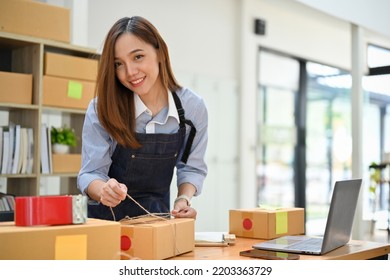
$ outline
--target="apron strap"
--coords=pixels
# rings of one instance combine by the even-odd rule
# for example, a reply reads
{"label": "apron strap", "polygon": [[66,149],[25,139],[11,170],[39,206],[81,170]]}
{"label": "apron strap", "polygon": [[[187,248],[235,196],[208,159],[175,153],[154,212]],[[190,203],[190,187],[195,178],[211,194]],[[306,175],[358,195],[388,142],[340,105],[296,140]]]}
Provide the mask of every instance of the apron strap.
{"label": "apron strap", "polygon": [[189,125],[191,128],[190,132],[181,160],[182,162],[187,163],[187,162],[190,152],[194,138],[196,133],[196,129],[191,120],[186,120],[185,117],[185,112],[183,108],[180,100],[176,93],[177,92],[172,92],[172,93],[179,116],[180,122],[180,128],[184,127],[185,129],[185,124]]}

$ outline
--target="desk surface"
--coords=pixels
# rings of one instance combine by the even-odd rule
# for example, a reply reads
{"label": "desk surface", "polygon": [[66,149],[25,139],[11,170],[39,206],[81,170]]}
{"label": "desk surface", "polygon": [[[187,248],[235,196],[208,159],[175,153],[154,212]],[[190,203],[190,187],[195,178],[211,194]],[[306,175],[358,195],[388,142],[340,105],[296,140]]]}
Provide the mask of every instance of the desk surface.
{"label": "desk surface", "polygon": [[[385,255],[390,254],[390,244],[352,240],[347,245],[334,250],[322,256],[300,255],[300,260],[328,260],[326,259],[335,260],[356,260],[377,258]],[[248,257],[243,257],[239,255],[240,251],[251,249],[252,245],[263,241],[265,240],[246,238],[237,238],[234,245],[223,247],[195,247],[194,251],[179,255],[170,259],[175,260],[231,260],[248,259]]]}

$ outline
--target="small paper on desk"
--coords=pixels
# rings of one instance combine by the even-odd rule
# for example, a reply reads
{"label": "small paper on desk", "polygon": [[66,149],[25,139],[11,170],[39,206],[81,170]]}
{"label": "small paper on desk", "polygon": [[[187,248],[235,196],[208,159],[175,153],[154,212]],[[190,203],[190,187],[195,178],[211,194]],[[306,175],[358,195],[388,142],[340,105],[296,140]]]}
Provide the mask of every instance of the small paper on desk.
{"label": "small paper on desk", "polygon": [[195,246],[200,247],[205,246],[214,247],[212,246],[219,247],[229,246],[229,244],[234,244],[235,240],[235,236],[233,235],[222,232],[195,232]]}

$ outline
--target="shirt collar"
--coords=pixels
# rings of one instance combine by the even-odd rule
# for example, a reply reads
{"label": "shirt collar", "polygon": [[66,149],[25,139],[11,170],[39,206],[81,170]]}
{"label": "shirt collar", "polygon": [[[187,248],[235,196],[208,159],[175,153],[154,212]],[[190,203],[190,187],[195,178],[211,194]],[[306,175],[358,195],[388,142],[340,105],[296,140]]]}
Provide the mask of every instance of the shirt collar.
{"label": "shirt collar", "polygon": [[134,94],[135,111],[135,118],[137,118],[148,109],[144,103],[142,101],[138,95],[134,93],[133,96]]}
{"label": "shirt collar", "polygon": [[[173,98],[171,91],[169,91],[168,94],[168,113],[167,117],[172,117],[176,119],[179,124],[180,121],[179,116],[177,110],[176,105]],[[147,106],[145,105],[139,96],[139,95],[134,93],[135,111],[135,118],[137,118],[143,113],[148,110]]]}

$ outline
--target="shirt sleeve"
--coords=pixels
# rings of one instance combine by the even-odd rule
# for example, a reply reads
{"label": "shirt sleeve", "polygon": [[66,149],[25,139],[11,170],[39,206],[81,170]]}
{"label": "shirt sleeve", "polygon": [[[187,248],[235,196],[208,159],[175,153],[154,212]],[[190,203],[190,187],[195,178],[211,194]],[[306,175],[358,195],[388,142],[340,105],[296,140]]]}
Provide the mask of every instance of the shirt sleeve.
{"label": "shirt sleeve", "polygon": [[82,134],[82,163],[80,171],[78,175],[77,182],[79,190],[85,195],[87,188],[91,182],[97,179],[101,179],[105,181],[109,180],[108,173],[111,163],[111,157],[116,144],[101,125],[97,116],[95,107],[96,103],[96,99],[93,99],[88,106],[84,122]]}
{"label": "shirt sleeve", "polygon": [[[188,159],[186,164],[179,160],[176,166],[177,168],[177,187],[184,183],[190,183],[195,186],[196,190],[195,197],[202,193],[203,184],[208,172],[205,160],[205,156],[208,140],[208,114],[206,106],[203,99],[199,96],[193,93],[188,90],[184,90],[180,95],[182,95],[182,104],[185,111],[185,118],[192,121],[196,129],[196,134],[194,138]],[[187,126],[185,142],[179,158],[180,160],[187,141],[190,130],[190,126]]]}

